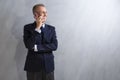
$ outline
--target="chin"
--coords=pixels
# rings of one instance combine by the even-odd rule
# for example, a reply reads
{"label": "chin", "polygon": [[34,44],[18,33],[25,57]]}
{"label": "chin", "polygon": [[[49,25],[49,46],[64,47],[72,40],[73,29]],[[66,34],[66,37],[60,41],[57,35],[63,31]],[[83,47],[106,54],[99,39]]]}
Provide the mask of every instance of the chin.
{"label": "chin", "polygon": [[43,18],[43,23],[47,22],[46,21],[46,18]]}

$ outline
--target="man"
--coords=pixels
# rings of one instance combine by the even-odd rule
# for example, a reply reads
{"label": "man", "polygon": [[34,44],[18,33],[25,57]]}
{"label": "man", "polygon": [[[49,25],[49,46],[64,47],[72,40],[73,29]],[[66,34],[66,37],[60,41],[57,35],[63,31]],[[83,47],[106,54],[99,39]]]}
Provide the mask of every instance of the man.
{"label": "man", "polygon": [[35,20],[35,22],[33,23],[28,24],[24,26],[24,33],[23,37],[24,39],[24,43],[27,49],[28,49],[28,53],[26,59],[24,70],[26,71],[27,79],[28,80],[54,80],[54,56],[52,52],[56,50],[57,48],[58,43],[57,40],[56,36],[55,27],[51,26],[52,25],[45,24],[45,22],[47,18],[47,12],[45,7],[44,4],[37,4],[33,6],[33,13]]}

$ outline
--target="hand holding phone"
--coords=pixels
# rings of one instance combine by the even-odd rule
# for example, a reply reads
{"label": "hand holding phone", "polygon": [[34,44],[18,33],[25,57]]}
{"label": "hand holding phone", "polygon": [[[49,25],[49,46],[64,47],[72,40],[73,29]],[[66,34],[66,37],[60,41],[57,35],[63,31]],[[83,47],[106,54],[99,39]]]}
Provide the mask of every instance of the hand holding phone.
{"label": "hand holding phone", "polygon": [[36,12],[34,17],[36,20],[36,28],[40,29],[43,23],[43,16],[42,15],[38,15]]}

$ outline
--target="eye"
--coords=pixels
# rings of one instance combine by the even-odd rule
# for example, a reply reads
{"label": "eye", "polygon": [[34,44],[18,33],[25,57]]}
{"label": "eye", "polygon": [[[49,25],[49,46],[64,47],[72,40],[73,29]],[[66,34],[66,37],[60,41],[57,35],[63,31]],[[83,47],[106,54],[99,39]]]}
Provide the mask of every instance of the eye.
{"label": "eye", "polygon": [[47,12],[42,12],[45,14],[47,14]]}

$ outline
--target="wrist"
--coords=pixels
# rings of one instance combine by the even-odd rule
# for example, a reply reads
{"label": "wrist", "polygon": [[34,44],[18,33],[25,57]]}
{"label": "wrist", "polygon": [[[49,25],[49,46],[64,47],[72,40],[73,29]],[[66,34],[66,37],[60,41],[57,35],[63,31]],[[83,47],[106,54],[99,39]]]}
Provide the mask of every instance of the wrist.
{"label": "wrist", "polygon": [[37,23],[36,28],[40,29],[42,25],[43,24],[38,24]]}

